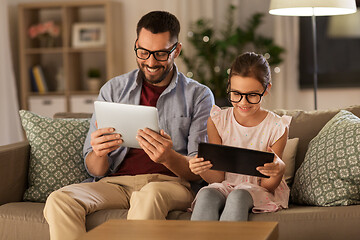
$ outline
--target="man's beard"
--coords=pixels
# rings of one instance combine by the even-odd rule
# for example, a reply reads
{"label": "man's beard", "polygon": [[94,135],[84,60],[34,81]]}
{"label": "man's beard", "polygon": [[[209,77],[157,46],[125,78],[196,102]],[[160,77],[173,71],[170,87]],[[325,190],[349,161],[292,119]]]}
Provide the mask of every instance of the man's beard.
{"label": "man's beard", "polygon": [[144,64],[141,64],[141,65],[137,62],[138,67],[140,71],[141,77],[146,81],[151,84],[157,84],[161,82],[167,77],[171,70],[171,68],[165,69],[165,67],[161,66],[158,68],[164,68],[165,70],[163,74],[157,79],[151,80],[146,78],[146,76],[143,70],[143,68],[145,68],[148,66]]}

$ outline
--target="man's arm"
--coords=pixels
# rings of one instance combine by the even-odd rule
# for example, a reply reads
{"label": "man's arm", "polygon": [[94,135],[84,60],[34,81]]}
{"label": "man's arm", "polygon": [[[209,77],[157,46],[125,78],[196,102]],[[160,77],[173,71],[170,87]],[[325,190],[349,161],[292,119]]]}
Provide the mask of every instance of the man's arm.
{"label": "man's arm", "polygon": [[120,144],[122,144],[122,140],[120,134],[111,134],[115,130],[112,128],[102,128],[104,129],[99,129],[91,133],[91,139],[90,143],[92,147],[92,151],[86,156],[85,163],[89,172],[95,176],[104,176],[109,168],[108,157],[108,153],[113,151],[120,147]]}
{"label": "man's arm", "polygon": [[154,162],[161,163],[178,176],[185,179],[189,181],[193,181],[201,179],[200,177],[192,173],[188,167],[188,163],[189,157],[184,156],[178,153],[172,149],[173,145],[171,138],[168,134],[161,130],[159,134],[147,128],[143,130],[139,130],[137,138],[139,143],[142,148]]}

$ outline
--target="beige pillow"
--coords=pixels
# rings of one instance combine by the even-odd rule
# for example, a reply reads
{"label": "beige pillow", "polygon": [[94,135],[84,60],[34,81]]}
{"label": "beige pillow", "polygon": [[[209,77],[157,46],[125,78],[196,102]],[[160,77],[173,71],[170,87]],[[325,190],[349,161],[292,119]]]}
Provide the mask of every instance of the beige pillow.
{"label": "beige pillow", "polygon": [[293,139],[288,139],[288,140],[283,153],[283,157],[282,159],[286,165],[285,172],[284,176],[287,184],[290,186],[292,182],[294,177],[295,167],[295,159],[298,145],[299,141],[299,138],[291,138]]}

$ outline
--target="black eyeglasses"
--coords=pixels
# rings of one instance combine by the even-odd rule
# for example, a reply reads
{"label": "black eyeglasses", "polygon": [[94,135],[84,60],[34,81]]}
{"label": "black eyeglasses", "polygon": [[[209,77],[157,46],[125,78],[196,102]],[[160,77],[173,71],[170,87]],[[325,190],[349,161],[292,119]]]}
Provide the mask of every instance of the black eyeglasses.
{"label": "black eyeglasses", "polygon": [[267,88],[267,84],[264,90],[261,94],[259,93],[241,93],[237,91],[228,91],[227,93],[227,97],[230,102],[236,103],[240,102],[243,98],[244,95],[249,104],[258,104],[265,93]]}
{"label": "black eyeglasses", "polygon": [[137,58],[144,60],[147,60],[153,53],[154,58],[158,61],[167,61],[169,57],[170,54],[177,48],[178,42],[177,42],[172,46],[171,50],[167,51],[164,50],[152,51],[139,47],[138,49],[136,46],[136,41],[134,47],[134,48]]}

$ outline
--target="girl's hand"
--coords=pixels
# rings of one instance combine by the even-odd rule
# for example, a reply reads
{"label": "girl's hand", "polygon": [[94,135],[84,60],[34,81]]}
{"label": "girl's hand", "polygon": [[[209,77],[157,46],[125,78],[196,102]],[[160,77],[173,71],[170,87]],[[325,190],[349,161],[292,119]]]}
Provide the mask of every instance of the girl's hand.
{"label": "girl's hand", "polygon": [[285,164],[277,155],[270,147],[269,150],[275,154],[274,159],[272,163],[267,163],[263,166],[255,168],[261,173],[267,176],[272,177],[277,177],[281,176],[282,177],[285,171]]}
{"label": "girl's hand", "polygon": [[189,160],[189,167],[192,172],[197,175],[199,175],[207,171],[213,166],[210,161],[204,161],[204,158],[198,158],[197,155],[195,157]]}

